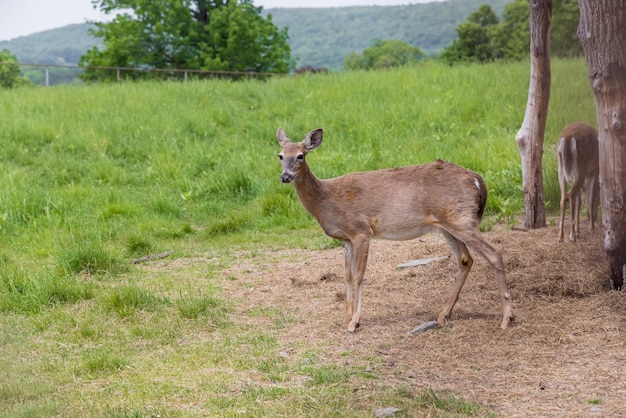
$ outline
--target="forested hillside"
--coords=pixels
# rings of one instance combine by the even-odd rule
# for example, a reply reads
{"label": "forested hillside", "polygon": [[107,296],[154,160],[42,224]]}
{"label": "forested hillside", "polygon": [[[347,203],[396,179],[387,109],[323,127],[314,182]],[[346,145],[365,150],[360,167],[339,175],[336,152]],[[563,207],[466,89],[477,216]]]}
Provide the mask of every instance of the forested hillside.
{"label": "forested hillside", "polygon": [[436,54],[443,48],[451,44],[456,35],[456,27],[483,4],[489,4],[500,17],[506,5],[513,0],[447,0],[449,1],[395,6],[373,6],[311,9],[304,8],[284,9],[268,9],[266,13],[271,14],[274,22],[279,28],[288,27],[293,57],[298,58],[298,66],[308,65],[333,69],[342,69],[345,56],[354,51],[360,53],[376,39],[384,40],[393,39],[401,40],[419,48],[430,55]]}
{"label": "forested hillside", "polygon": [[[374,39],[396,39],[405,41],[420,48],[428,54],[435,54],[453,41],[456,35],[455,28],[482,4],[489,4],[499,16],[509,0],[451,0],[442,2],[399,6],[369,6],[330,8],[281,8],[264,10],[264,15],[271,14],[274,22],[279,28],[288,27],[292,56],[298,60],[298,66],[308,65],[336,70],[342,69],[344,58],[352,51],[360,52],[369,46]],[[5,41],[0,41],[0,50],[6,48],[16,55],[21,63],[58,64],[76,64],[81,56],[90,48],[101,43],[100,39],[89,36],[90,23],[71,25]]]}
{"label": "forested hillside", "polygon": [[20,63],[65,64],[76,64],[81,56],[90,48],[96,45],[101,45],[100,40],[90,36],[89,31],[92,25],[88,24],[72,24],[60,28],[40,32],[27,36],[19,37],[9,41],[0,41],[0,50],[6,48],[16,55]]}

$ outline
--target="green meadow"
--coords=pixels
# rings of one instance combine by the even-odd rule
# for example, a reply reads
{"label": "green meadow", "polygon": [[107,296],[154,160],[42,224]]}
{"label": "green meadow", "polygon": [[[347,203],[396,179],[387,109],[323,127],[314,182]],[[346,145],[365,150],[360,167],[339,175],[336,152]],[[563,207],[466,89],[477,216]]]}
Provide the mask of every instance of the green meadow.
{"label": "green meadow", "polygon": [[[220,272],[234,263],[232,251],[292,248],[328,248],[336,245],[301,207],[290,185],[281,185],[276,130],[280,126],[297,142],[312,128],[324,128],[324,144],[307,158],[317,177],[328,178],[351,172],[422,163],[439,158],[458,163],[483,175],[490,192],[483,229],[497,222],[512,224],[523,209],[522,177],[515,137],[522,123],[527,102],[530,66],[528,62],[447,67],[433,61],[418,66],[388,71],[278,77],[268,80],[125,83],[27,88],[0,92],[0,416],[20,417],[67,416],[336,416],[349,409],[354,416],[372,416],[371,404],[354,403],[351,375],[374,379],[361,369],[337,369],[309,358],[294,362],[276,360],[277,338],[267,330],[246,328],[232,314],[238,302],[220,295]],[[559,197],[553,146],[562,127],[576,119],[596,124],[593,99],[584,60],[555,60],[552,64],[552,88],[543,162],[546,208],[555,213]],[[430,392],[408,402],[402,388],[390,388],[371,395],[371,401],[397,402],[409,416],[435,410],[447,416],[487,414],[480,406]],[[136,259],[166,252],[169,260],[209,257],[215,262],[173,273],[151,273],[131,262]],[[231,390],[250,376],[282,385]],[[290,388],[289,381],[307,375],[309,384]]]}

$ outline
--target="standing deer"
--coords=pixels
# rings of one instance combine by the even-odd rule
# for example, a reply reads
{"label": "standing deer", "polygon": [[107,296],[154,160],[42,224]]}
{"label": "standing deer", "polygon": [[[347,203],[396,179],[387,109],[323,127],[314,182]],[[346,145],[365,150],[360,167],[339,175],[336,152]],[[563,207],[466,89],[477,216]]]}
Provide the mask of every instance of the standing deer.
{"label": "standing deer", "polygon": [[345,243],[346,304],[344,324],[350,332],[355,332],[360,323],[364,274],[368,257],[370,239],[408,240],[417,238],[427,233],[440,231],[444,236],[457,261],[458,267],[455,284],[437,321],[443,325],[449,318],[473,262],[468,248],[483,256],[494,269],[503,311],[502,329],[506,329],[513,316],[501,253],[481,236],[479,227],[487,197],[487,188],[482,178],[477,174],[456,165],[439,160],[434,163],[350,174],[327,180],[320,180],[312,172],[306,162],[306,153],[322,145],[323,129],[311,130],[302,142],[292,143],[282,128],[278,128],[277,139],[283,150],[278,154],[282,164],[281,182],[293,183],[297,196],[306,210],[314,216],[327,235]]}
{"label": "standing deer", "polygon": [[[593,233],[599,202],[599,182],[598,135],[596,130],[591,126],[582,122],[575,122],[565,127],[561,133],[557,146],[558,177],[561,192],[560,209],[559,242],[563,242],[564,234],[564,220],[568,199],[571,207],[571,226],[569,238],[573,243],[579,237],[579,224],[581,200],[581,191],[585,196],[585,204],[591,225],[591,229]],[[571,190],[567,191],[568,182],[572,183]]]}

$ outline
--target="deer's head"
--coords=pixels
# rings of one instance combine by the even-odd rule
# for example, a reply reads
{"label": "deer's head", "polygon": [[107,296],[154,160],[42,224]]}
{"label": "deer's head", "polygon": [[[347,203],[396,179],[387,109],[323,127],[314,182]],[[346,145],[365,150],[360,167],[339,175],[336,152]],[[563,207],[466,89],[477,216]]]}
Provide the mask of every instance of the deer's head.
{"label": "deer's head", "polygon": [[281,181],[284,183],[289,183],[297,179],[307,167],[305,158],[307,153],[321,145],[323,137],[323,129],[318,129],[310,131],[302,142],[292,143],[282,128],[278,128],[277,135],[278,142],[281,146],[281,151],[278,155],[282,165]]}

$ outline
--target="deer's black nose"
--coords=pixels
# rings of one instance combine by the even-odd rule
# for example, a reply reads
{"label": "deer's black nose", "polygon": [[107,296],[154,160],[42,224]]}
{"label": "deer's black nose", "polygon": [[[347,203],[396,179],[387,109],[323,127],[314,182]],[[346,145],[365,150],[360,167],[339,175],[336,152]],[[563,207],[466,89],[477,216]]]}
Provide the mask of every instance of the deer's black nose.
{"label": "deer's black nose", "polygon": [[281,182],[286,183],[290,183],[293,179],[293,175],[287,173],[283,173],[281,176]]}

